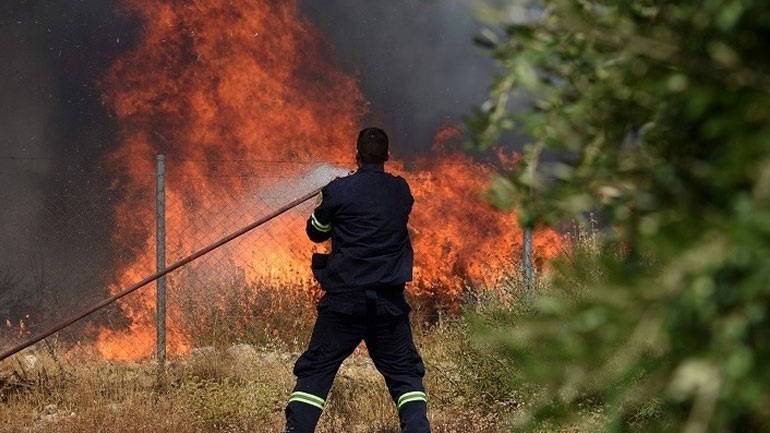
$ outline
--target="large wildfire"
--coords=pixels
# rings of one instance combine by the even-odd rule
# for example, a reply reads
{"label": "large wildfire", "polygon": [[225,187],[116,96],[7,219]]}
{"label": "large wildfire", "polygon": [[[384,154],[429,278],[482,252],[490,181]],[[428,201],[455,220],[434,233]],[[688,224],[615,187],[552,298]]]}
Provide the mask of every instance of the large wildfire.
{"label": "large wildfire", "polygon": [[[126,193],[115,209],[114,243],[136,246],[132,262],[115,264],[113,293],[155,271],[154,209],[145,198],[154,194],[155,154],[169,154],[167,201],[181,205],[167,209],[169,259],[177,259],[226,234],[238,229],[281,204],[273,198],[278,190],[287,202],[312,189],[300,181],[322,164],[352,168],[354,141],[368,106],[354,76],[339,68],[331,46],[315,26],[300,16],[297,0],[234,2],[229,0],[125,0],[125,12],[138,15],[143,24],[137,45],[114,64],[103,82],[104,101],[121,125],[121,146],[109,156],[109,163],[121,173],[114,185]],[[494,169],[488,165],[476,163],[468,156],[443,145],[457,130],[450,126],[438,126],[433,152],[413,159],[390,161],[389,168],[409,180],[416,201],[410,224],[416,256],[415,281],[409,285],[410,294],[448,310],[456,307],[466,286],[494,284],[515,269],[512,264],[521,251],[521,232],[514,215],[493,212],[479,196]],[[257,248],[250,238],[226,249],[227,262],[235,269],[242,269],[246,280],[296,290],[315,290],[307,261],[314,246],[303,237],[304,220],[295,218],[291,224],[274,223],[265,226]],[[120,308],[128,320],[128,326],[101,328],[98,343],[100,355],[111,360],[148,357],[154,352],[154,291],[144,290],[121,301]],[[557,254],[560,240],[553,231],[535,233],[535,252],[541,260]],[[169,351],[182,354],[191,348],[183,326],[170,327]],[[241,208],[240,215],[211,226],[212,215]],[[185,320],[173,303],[169,307],[169,321]],[[394,149],[412,145],[395,141]],[[195,239],[205,243],[190,244],[183,239]]]}

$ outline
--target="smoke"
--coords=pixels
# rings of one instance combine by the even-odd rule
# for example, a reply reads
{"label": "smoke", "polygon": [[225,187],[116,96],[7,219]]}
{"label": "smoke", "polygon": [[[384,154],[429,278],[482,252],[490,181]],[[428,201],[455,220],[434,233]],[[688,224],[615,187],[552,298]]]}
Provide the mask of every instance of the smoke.
{"label": "smoke", "polygon": [[[42,200],[41,184],[46,180],[50,169],[50,161],[43,158],[51,156],[49,125],[56,109],[54,102],[56,91],[50,72],[51,66],[49,59],[36,55],[46,49],[45,37],[29,27],[20,24],[31,18],[31,14],[18,14],[14,23],[4,17],[0,30],[0,38],[4,43],[0,50],[0,62],[2,74],[0,80],[0,154],[0,162],[0,184],[2,188],[0,195],[5,200],[16,198],[13,206],[0,206],[0,227],[4,227],[2,244],[13,247],[0,250],[0,258],[10,263],[5,266],[11,266],[21,258],[34,250],[31,240],[29,222],[39,220],[41,209],[34,204]],[[33,82],[35,91],[30,94],[30,86]]]}
{"label": "smoke", "polygon": [[[129,40],[134,24],[113,15],[114,1],[90,0],[75,2],[64,0],[2,2],[0,9],[0,114],[0,277],[12,278],[15,283],[9,290],[0,290],[0,319],[23,317],[39,308],[44,298],[51,302],[59,301],[57,291],[78,294],[81,284],[72,282],[73,269],[78,269],[95,284],[96,268],[104,258],[103,240],[109,228],[109,213],[98,209],[86,196],[102,190],[107,179],[94,174],[98,159],[114,140],[115,126],[102,108],[97,81],[109,65],[126,46],[120,46],[118,39]],[[74,195],[84,198],[69,201],[63,197]]]}
{"label": "smoke", "polygon": [[[115,12],[120,0],[42,0],[34,1],[5,2],[0,11],[0,35],[4,43],[0,49],[0,156],[48,158],[20,163],[0,159],[0,178],[5,191],[15,188],[33,196],[42,192],[79,193],[85,190],[98,190],[111,177],[98,162],[117,144],[116,126],[102,105],[98,83],[109,66],[134,43],[139,23]],[[473,16],[474,0],[427,1],[423,0],[360,1],[356,2],[337,0],[313,1],[305,0],[301,2],[302,12],[328,37],[344,69],[357,73],[361,88],[371,104],[365,122],[385,126],[390,133],[397,156],[407,148],[416,152],[429,149],[436,128],[447,123],[458,123],[470,107],[483,101],[494,68],[491,60],[471,42],[479,27]],[[7,213],[2,213],[0,222],[8,219]]]}
{"label": "smoke", "polygon": [[342,167],[326,163],[314,165],[303,172],[294,179],[284,179],[284,181],[267,187],[263,186],[253,192],[251,197],[244,197],[244,201],[253,201],[284,204],[300,197],[305,194],[323,187],[335,178],[347,176],[351,171]]}
{"label": "smoke", "polygon": [[[70,295],[84,292],[83,282],[93,281],[110,262],[110,243],[112,198],[106,185],[121,174],[104,165],[104,157],[119,144],[118,127],[102,105],[99,83],[115,60],[134,44],[140,23],[116,12],[120,0],[21,0],[0,5],[0,132],[0,271],[23,277],[40,270],[52,284],[51,290]],[[429,150],[436,129],[445,123],[458,123],[471,106],[483,102],[494,64],[471,42],[479,27],[472,15],[473,0],[420,1],[416,0],[364,1],[301,1],[302,10],[309,21],[318,26],[328,38],[343,68],[357,74],[361,89],[371,104],[365,123],[381,125],[389,131],[396,157]],[[313,172],[319,177],[297,186],[294,190],[326,183],[337,171],[322,167]],[[10,305],[5,296],[0,289],[0,304]]]}
{"label": "smoke", "polygon": [[471,40],[479,32],[480,24],[474,19],[474,6],[479,0],[428,1],[424,0],[355,1],[337,0],[313,1],[307,0],[302,3],[303,11],[330,39],[343,64],[358,73],[362,90],[371,103],[368,123],[383,125],[390,132],[396,154],[406,149],[418,152],[430,149],[436,129],[443,124],[460,122],[471,106],[481,104],[484,100],[495,65]]}
{"label": "smoke", "polygon": [[317,166],[303,175],[298,181],[298,185],[296,187],[297,193],[311,191],[323,187],[335,178],[344,177],[350,174],[350,170],[346,168],[324,163]]}

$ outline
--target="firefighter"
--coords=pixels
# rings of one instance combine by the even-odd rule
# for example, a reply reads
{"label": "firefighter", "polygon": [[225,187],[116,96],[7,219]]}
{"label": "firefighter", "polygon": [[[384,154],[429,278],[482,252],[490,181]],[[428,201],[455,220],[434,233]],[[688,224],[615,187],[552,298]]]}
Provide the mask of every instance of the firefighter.
{"label": "firefighter", "polygon": [[288,433],[312,433],[325,406],[328,393],[340,365],[363,340],[376,368],[384,377],[391,397],[398,411],[402,431],[410,433],[431,432],[427,416],[427,397],[422,383],[424,364],[414,344],[408,314],[410,309],[404,297],[404,284],[412,279],[413,252],[407,228],[408,218],[414,201],[407,183],[403,178],[386,173],[383,166],[389,155],[387,134],[380,128],[366,128],[359,132],[356,157],[358,170],[349,176],[335,179],[322,189],[319,204],[308,219],[306,230],[309,239],[318,243],[331,239],[331,254],[314,254],[310,267],[325,292],[317,307],[318,315],[308,347],[295,364],[294,371],[297,381],[285,411]]}

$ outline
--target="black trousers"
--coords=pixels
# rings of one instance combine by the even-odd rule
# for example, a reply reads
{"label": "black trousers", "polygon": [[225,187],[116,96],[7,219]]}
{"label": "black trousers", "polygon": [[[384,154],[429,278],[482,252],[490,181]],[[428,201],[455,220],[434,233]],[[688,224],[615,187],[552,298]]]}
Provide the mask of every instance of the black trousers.
{"label": "black trousers", "polygon": [[427,418],[427,399],[423,385],[424,365],[413,341],[408,313],[394,314],[393,309],[383,308],[382,300],[375,291],[366,291],[366,302],[359,308],[334,308],[334,304],[322,301],[318,310],[318,315],[307,351],[296,362],[294,369],[297,381],[286,408],[287,433],[313,433],[324,407],[329,390],[341,364],[354,350],[363,339],[376,368],[383,375],[391,396],[398,410],[402,432],[407,433],[430,433],[430,427]]}

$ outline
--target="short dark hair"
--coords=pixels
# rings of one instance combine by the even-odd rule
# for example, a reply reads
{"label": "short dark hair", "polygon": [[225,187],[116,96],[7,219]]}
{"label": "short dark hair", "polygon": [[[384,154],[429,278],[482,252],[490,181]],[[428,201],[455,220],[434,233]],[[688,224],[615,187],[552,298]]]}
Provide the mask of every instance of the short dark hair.
{"label": "short dark hair", "polygon": [[358,158],[363,164],[372,163],[381,164],[388,160],[388,137],[384,130],[373,127],[369,127],[360,131],[357,141]]}

